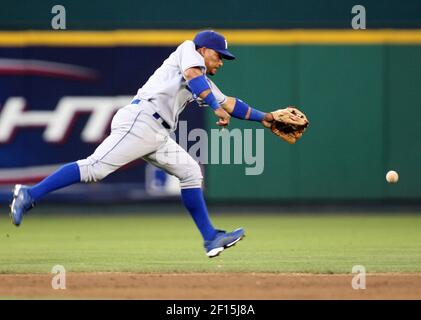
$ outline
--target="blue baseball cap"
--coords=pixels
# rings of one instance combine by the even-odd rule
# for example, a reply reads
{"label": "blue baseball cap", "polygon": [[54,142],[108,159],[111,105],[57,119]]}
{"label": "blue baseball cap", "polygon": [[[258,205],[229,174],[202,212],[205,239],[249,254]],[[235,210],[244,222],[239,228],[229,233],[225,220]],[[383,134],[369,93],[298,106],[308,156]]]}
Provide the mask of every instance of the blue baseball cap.
{"label": "blue baseball cap", "polygon": [[228,46],[227,42],[224,36],[212,30],[205,30],[198,33],[193,40],[196,46],[200,47],[204,47],[212,49],[221,54],[224,59],[231,60],[235,59],[235,56],[227,50]]}

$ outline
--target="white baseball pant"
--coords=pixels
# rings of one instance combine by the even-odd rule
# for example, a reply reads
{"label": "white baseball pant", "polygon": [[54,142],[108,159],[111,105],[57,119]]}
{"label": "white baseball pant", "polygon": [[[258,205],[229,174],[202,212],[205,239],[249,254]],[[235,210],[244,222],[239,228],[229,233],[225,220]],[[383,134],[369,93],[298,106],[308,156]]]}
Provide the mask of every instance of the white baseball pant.
{"label": "white baseball pant", "polygon": [[137,159],[142,158],[146,161],[165,170],[168,173],[177,177],[180,181],[180,185],[182,189],[191,188],[197,188],[202,186],[203,176],[199,164],[180,146],[169,136],[169,132],[162,125],[159,121],[152,116],[154,111],[149,102],[145,101],[141,101],[140,105],[134,104],[128,105],[120,109],[112,119],[110,135],[97,147],[93,154],[85,159],[77,161],[80,169],[81,179],[82,182],[95,182],[101,180],[121,167]]}

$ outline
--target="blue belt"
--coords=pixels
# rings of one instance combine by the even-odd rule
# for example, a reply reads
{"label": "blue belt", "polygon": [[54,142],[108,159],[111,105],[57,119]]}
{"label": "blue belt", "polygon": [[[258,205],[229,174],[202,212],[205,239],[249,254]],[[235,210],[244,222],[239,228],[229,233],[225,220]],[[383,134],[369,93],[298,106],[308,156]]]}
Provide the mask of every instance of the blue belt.
{"label": "blue belt", "polygon": [[[170,125],[156,112],[153,115],[153,116],[156,120],[160,119],[162,120],[161,124],[162,124],[164,128],[169,129],[171,129]],[[132,101],[131,104],[139,104],[141,100],[140,99],[136,99]]]}

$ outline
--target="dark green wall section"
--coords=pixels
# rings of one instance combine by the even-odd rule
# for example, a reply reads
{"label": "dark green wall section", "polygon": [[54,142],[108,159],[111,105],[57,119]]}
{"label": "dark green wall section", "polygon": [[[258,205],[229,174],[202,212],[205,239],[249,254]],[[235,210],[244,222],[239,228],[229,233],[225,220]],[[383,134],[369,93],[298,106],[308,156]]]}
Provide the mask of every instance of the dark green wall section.
{"label": "dark green wall section", "polygon": [[219,0],[207,1],[189,0],[179,1],[157,0],[153,1],[137,0],[64,0],[60,1],[52,0],[2,0],[0,8],[0,29],[51,29],[51,8],[57,4],[64,5],[67,13],[67,26],[68,30],[83,29],[118,29],[127,28],[131,29],[140,28],[152,29],[171,28],[290,28],[351,28],[350,24],[352,19],[351,8],[357,4],[365,6],[367,14],[367,28],[414,28],[421,27],[421,0],[402,0],[398,1],[380,0],[316,0],[259,0]]}
{"label": "dark green wall section", "polygon": [[[421,116],[421,46],[278,46],[273,47],[233,47],[232,51],[237,55],[238,60],[225,62],[223,70],[215,77],[215,81],[227,95],[237,96],[266,112],[275,109],[279,106],[296,105],[301,107],[309,117],[311,124],[304,137],[296,145],[289,145],[277,139],[267,131],[265,135],[265,169],[263,174],[258,176],[245,176],[245,165],[207,165],[208,196],[212,199],[259,199],[280,200],[284,199],[303,200],[315,199],[324,200],[380,199],[397,198],[421,199],[421,136],[419,120]],[[400,182],[395,185],[388,185],[384,179],[388,169],[396,169],[400,174]],[[261,128],[258,124],[233,119],[231,128]],[[213,115],[209,111],[208,118],[211,127],[215,128]]]}
{"label": "dark green wall section", "polygon": [[400,183],[394,188],[387,189],[388,195],[399,197],[421,197],[421,125],[420,121],[421,111],[421,47],[405,46],[400,47],[391,47],[385,52],[387,57],[387,72],[388,82],[384,92],[385,96],[386,108],[389,110],[386,125],[386,162],[388,167],[396,167],[400,174],[402,183]]}

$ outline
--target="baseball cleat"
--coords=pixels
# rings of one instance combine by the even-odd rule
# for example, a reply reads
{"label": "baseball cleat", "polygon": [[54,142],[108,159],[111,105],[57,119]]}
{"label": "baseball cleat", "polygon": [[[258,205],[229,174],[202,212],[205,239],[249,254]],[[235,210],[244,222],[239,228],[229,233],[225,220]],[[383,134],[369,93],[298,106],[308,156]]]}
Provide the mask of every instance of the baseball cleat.
{"label": "baseball cleat", "polygon": [[28,191],[29,187],[21,185],[15,185],[13,192],[13,200],[10,206],[10,217],[14,225],[18,226],[20,225],[24,214],[28,211],[35,206],[35,204]]}
{"label": "baseball cleat", "polygon": [[243,228],[239,228],[229,233],[224,232],[226,231],[218,230],[217,234],[214,239],[209,241],[205,241],[204,245],[206,250],[206,255],[211,258],[218,256],[223,250],[230,247],[234,245],[239,241],[245,236]]}

